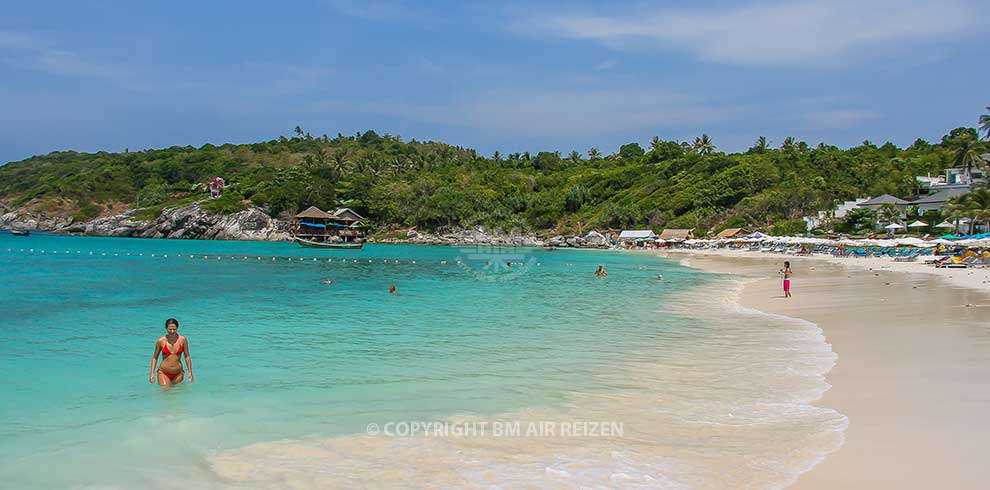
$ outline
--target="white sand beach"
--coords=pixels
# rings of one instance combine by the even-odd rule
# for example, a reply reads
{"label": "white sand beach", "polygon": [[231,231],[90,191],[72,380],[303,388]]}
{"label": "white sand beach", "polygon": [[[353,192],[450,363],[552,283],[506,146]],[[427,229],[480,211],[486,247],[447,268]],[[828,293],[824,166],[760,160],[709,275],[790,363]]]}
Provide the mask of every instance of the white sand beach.
{"label": "white sand beach", "polygon": [[[889,259],[864,259],[799,256],[723,250],[697,251],[686,250],[662,253],[708,271],[760,278],[748,283],[739,298],[742,306],[817,322],[839,360],[825,378],[832,386],[815,405],[835,409],[848,417],[849,425],[843,446],[801,477],[792,489],[916,489],[942,488],[965,489],[986,488],[990,472],[982,451],[990,436],[990,425],[986,420],[990,403],[990,270],[938,269],[918,263],[895,263]],[[791,300],[783,297],[778,271],[784,260],[790,260],[794,274]]]}

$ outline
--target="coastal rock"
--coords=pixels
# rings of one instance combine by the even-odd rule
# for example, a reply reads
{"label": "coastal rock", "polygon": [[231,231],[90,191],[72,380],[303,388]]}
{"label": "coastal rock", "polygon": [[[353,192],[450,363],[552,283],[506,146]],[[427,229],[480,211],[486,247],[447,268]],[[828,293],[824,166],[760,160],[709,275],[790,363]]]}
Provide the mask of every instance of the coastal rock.
{"label": "coastal rock", "polygon": [[[53,225],[63,224],[49,228],[56,231],[101,236],[185,239],[255,240],[276,241],[288,239],[287,225],[272,218],[262,209],[252,207],[231,215],[221,215],[211,214],[202,209],[198,202],[186,206],[175,208],[166,208],[155,220],[139,220],[134,217],[135,211],[131,209],[120,214],[96,219],[86,223],[72,223],[71,219],[60,222],[52,221]],[[18,223],[22,222],[7,218],[6,220]]]}
{"label": "coastal rock", "polygon": [[134,211],[128,211],[121,214],[102,218],[98,218],[86,223],[82,223],[62,228],[57,231],[75,233],[83,233],[89,235],[124,237],[131,237],[137,234],[147,226],[149,222],[133,219]]}
{"label": "coastal rock", "polygon": [[458,246],[506,247],[540,247],[545,243],[533,233],[523,234],[518,230],[513,230],[507,233],[500,229],[489,230],[482,226],[478,226],[471,229],[462,229],[458,227],[441,227],[432,233],[415,230],[405,231],[405,238],[389,238],[381,239],[378,243],[401,243]]}
{"label": "coastal rock", "polygon": [[23,210],[13,210],[0,215],[0,228],[32,230],[53,230],[71,225],[73,221],[73,217],[57,215],[51,216],[44,212],[39,212]]}
{"label": "coastal rock", "polygon": [[609,240],[602,234],[597,231],[592,230],[583,238],[588,246],[599,247],[603,247],[609,245]]}
{"label": "coastal rock", "polygon": [[585,240],[580,237],[573,236],[568,238],[564,241],[568,246],[575,247],[581,247],[585,244]]}
{"label": "coastal rock", "polygon": [[527,236],[521,238],[520,246],[527,247],[540,247],[544,245],[544,242],[540,240],[534,236]]}

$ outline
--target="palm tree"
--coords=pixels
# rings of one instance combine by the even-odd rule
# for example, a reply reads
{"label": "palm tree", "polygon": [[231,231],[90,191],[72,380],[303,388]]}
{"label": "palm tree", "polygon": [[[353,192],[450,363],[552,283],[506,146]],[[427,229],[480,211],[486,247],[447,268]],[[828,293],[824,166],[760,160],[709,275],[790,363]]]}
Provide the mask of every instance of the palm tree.
{"label": "palm tree", "polygon": [[305,133],[301,127],[297,125],[294,129],[294,133],[298,136],[300,137],[304,136]]}
{"label": "palm tree", "polygon": [[600,150],[596,147],[592,147],[587,152],[590,160],[596,160],[600,158],[601,154]]}
{"label": "palm tree", "polygon": [[574,164],[579,164],[581,161],[580,153],[576,151],[571,151],[568,157],[568,159]]}
{"label": "palm tree", "polygon": [[959,223],[962,218],[966,218],[968,214],[968,210],[966,209],[965,194],[951,199],[946,204],[946,214],[953,219],[957,229],[958,229]]}
{"label": "palm tree", "polygon": [[980,166],[986,164],[981,157],[981,153],[983,145],[976,139],[971,136],[957,138],[954,145],[953,160],[954,165],[958,167],[965,167],[967,174],[971,172],[973,166]]}
{"label": "palm tree", "polygon": [[335,175],[339,178],[346,176],[351,171],[351,163],[345,150],[338,150],[331,154],[328,159],[328,164]]}
{"label": "palm tree", "polygon": [[990,106],[986,107],[987,112],[989,113],[980,115],[979,120],[979,128],[985,135],[985,139],[990,139]]}
{"label": "palm tree", "polygon": [[787,152],[791,152],[797,149],[797,144],[795,138],[791,136],[786,137],[781,145],[781,150]]}
{"label": "palm tree", "polygon": [[765,153],[768,149],[768,144],[767,140],[765,136],[759,136],[751,149],[755,153]]}
{"label": "palm tree", "polygon": [[663,142],[658,136],[653,136],[655,137],[652,137],[650,145],[651,151],[655,153],[659,151],[661,146]]}
{"label": "palm tree", "polygon": [[972,233],[975,226],[978,221],[990,221],[990,191],[985,189],[981,189],[955,197],[948,201],[947,206],[948,213],[955,221],[957,226],[961,218],[968,218],[970,222],[967,232]]}
{"label": "palm tree", "polygon": [[715,151],[716,147],[711,139],[707,134],[704,134],[700,137],[696,137],[692,145],[692,149],[699,154],[704,155],[709,155]]}
{"label": "palm tree", "polygon": [[500,162],[502,160],[502,156],[499,151],[496,150],[493,154],[492,156],[492,160],[496,162]]}
{"label": "palm tree", "polygon": [[897,221],[900,217],[900,213],[894,204],[887,203],[882,205],[879,211],[878,215],[882,223],[893,223]]}
{"label": "palm tree", "polygon": [[964,205],[967,213],[971,220],[971,234],[974,226],[977,222],[983,222],[990,226],[990,190],[986,189],[979,189],[970,192],[962,196]]}

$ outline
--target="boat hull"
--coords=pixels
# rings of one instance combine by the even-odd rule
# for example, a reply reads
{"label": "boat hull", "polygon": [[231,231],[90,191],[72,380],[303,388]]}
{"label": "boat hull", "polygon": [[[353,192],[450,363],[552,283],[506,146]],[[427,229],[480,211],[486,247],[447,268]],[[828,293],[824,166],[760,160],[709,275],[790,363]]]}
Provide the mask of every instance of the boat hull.
{"label": "boat hull", "polygon": [[17,236],[29,236],[30,232],[27,230],[11,230],[11,234]]}
{"label": "boat hull", "polygon": [[319,242],[303,239],[298,237],[293,240],[301,246],[307,248],[343,249],[359,249],[363,248],[364,243],[346,242]]}

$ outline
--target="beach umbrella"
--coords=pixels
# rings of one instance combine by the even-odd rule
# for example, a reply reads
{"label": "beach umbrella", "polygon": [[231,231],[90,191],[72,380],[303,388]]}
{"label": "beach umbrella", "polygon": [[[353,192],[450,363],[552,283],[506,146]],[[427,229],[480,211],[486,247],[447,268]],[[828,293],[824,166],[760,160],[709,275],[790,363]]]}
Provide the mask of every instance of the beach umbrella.
{"label": "beach umbrella", "polygon": [[954,228],[957,226],[947,221],[943,221],[943,222],[937,225],[934,226],[937,228]]}
{"label": "beach umbrella", "polygon": [[908,225],[909,229],[911,227],[923,227],[928,226],[928,224],[919,220],[916,221]]}
{"label": "beach umbrella", "polygon": [[890,230],[900,229],[904,228],[904,226],[896,223],[892,223],[888,225],[883,228]]}

